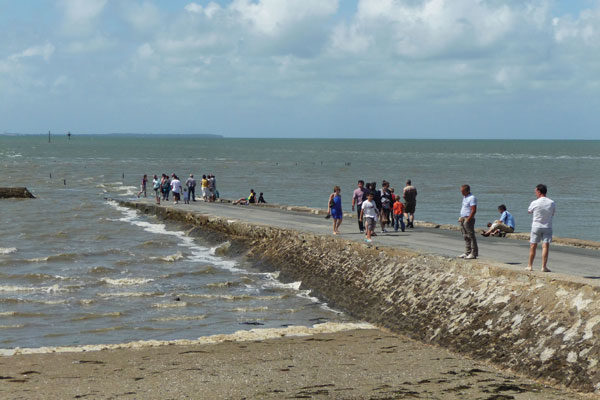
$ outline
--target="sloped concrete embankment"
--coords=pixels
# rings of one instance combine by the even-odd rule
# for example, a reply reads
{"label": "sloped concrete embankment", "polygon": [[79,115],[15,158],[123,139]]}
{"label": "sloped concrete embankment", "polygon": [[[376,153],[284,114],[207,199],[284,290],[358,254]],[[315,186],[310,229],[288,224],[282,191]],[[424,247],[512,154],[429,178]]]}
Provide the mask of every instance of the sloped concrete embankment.
{"label": "sloped concrete embankment", "polygon": [[249,246],[248,255],[265,267],[280,270],[280,278],[285,281],[302,281],[302,285],[331,304],[357,317],[425,342],[434,344],[517,371],[529,376],[584,391],[600,391],[600,288],[579,282],[555,279],[552,275],[528,274],[490,265],[385,248],[370,247],[340,238],[326,237],[266,226],[260,226],[146,204],[123,202],[126,206],[137,208],[144,212],[194,225],[203,231],[208,230],[222,233]]}

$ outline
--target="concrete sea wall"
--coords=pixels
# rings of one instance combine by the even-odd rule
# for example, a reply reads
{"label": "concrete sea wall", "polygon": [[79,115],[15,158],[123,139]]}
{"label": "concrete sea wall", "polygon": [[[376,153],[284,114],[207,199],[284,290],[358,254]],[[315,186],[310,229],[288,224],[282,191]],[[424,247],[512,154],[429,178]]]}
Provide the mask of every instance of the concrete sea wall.
{"label": "concrete sea wall", "polygon": [[372,247],[339,238],[320,236],[260,225],[256,225],[152,205],[132,202],[120,203],[168,219],[192,225],[202,232],[211,231],[225,235],[246,248],[246,255],[268,269],[279,270],[282,281],[302,281],[302,286],[334,306],[356,317],[425,342],[441,346],[478,359],[483,359],[535,378],[588,392],[600,391],[600,288],[579,280],[510,270],[503,267],[387,248]]}

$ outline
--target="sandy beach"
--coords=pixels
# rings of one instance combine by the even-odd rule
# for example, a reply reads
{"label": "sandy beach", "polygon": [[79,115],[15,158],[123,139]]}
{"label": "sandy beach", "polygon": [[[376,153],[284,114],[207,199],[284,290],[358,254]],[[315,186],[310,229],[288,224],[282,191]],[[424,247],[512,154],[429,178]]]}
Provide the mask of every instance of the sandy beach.
{"label": "sandy beach", "polygon": [[35,354],[0,357],[0,397],[4,399],[63,399],[74,398],[97,399],[255,399],[259,398],[412,399],[483,399],[487,400],[530,399],[558,400],[591,398],[586,396],[545,386],[535,382],[456,355],[442,349],[422,344],[405,337],[374,329],[362,329],[342,332],[256,341],[226,341],[215,344],[191,345],[171,345],[134,349],[109,350],[79,353]]}

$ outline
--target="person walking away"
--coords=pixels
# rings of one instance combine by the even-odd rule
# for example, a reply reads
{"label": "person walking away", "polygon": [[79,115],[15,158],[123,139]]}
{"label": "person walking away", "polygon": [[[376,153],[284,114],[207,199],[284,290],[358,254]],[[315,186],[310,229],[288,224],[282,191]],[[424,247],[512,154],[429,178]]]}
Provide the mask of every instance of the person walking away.
{"label": "person walking away", "polygon": [[501,215],[500,220],[495,220],[492,224],[488,224],[489,228],[487,231],[483,230],[482,235],[486,237],[491,235],[495,236],[499,236],[503,234],[509,233],[513,233],[515,228],[515,222],[514,218],[510,212],[508,212],[506,206],[502,204],[498,206],[498,210]]}
{"label": "person walking away", "polygon": [[366,236],[365,240],[368,244],[372,242],[371,238],[374,232],[375,227],[377,218],[379,211],[374,200],[374,193],[370,191],[367,195],[367,199],[362,203],[361,210],[360,220],[363,221],[366,232]]}
{"label": "person walking away", "polygon": [[173,193],[174,200],[174,204],[178,204],[180,200],[180,196],[182,191],[182,185],[177,175],[173,174],[172,175],[171,186],[171,190]]}
{"label": "person walking away", "polygon": [[188,187],[183,187],[183,196],[184,204],[190,204],[190,192]]}
{"label": "person walking away", "polygon": [[364,227],[363,222],[360,217],[362,210],[362,204],[366,197],[366,192],[364,186],[364,180],[359,180],[357,184],[357,188],[353,191],[352,206],[352,211],[356,210],[357,214],[359,231],[364,233]]}
{"label": "person walking away", "polygon": [[156,173],[153,177],[153,189],[155,193],[156,204],[160,204],[160,181],[157,176]]}
{"label": "person walking away", "polygon": [[549,249],[552,238],[552,222],[556,207],[554,201],[546,197],[547,191],[547,186],[543,184],[538,184],[535,189],[536,200],[532,201],[528,208],[528,213],[533,214],[530,241],[530,248],[528,265],[527,270],[532,271],[538,243],[542,241],[542,272],[552,272],[547,268],[547,264],[549,253]]}
{"label": "person walking away", "polygon": [[161,184],[161,188],[163,195],[163,200],[168,201],[169,194],[171,186],[170,183],[169,177],[165,174],[164,173],[162,179]]}
{"label": "person walking away", "polygon": [[458,221],[460,225],[462,234],[465,241],[465,252],[458,257],[462,258],[469,259],[474,259],[478,257],[478,247],[474,228],[475,226],[475,216],[477,209],[477,200],[475,196],[470,193],[470,186],[465,184],[461,186],[461,193],[463,196],[462,205]]}
{"label": "person walking away", "polygon": [[405,224],[403,219],[404,215],[404,204],[401,202],[399,197],[397,197],[393,205],[394,228],[394,231],[397,232],[400,226],[402,232],[405,232]]}
{"label": "person walking away", "polygon": [[190,174],[188,179],[186,181],[186,186],[188,190],[190,200],[195,202],[195,192],[196,182],[193,175],[194,174]]}
{"label": "person walking away", "polygon": [[339,230],[339,226],[341,225],[343,217],[342,206],[342,202],[340,194],[341,190],[339,186],[335,185],[333,189],[333,193],[330,195],[328,203],[328,214],[330,214],[333,220],[333,234],[336,235],[340,234]]}
{"label": "person walking away", "polygon": [[404,207],[405,208],[406,226],[409,228],[414,228],[414,215],[416,207],[417,190],[412,184],[411,180],[409,178],[406,182],[406,186],[403,190],[403,198],[405,202]]}
{"label": "person walking away", "polygon": [[148,180],[147,178],[147,174],[144,174],[142,180],[140,188],[141,188],[140,192],[138,192],[137,197],[140,198],[140,196],[143,192],[145,198],[146,196],[147,198],[147,184]]}
{"label": "person walking away", "polygon": [[204,175],[202,176],[201,185],[202,195],[203,199],[205,202],[208,201],[208,189],[209,183],[207,178],[206,175]]}

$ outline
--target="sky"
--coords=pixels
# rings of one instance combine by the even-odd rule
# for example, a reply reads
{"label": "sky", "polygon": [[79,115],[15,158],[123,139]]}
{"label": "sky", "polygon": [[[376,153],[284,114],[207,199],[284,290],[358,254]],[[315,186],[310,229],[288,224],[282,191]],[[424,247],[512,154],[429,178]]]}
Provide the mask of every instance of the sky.
{"label": "sky", "polygon": [[218,134],[228,137],[562,139],[600,139],[600,0],[222,0],[218,1],[58,0],[0,1],[0,132],[39,133],[137,133]]}

